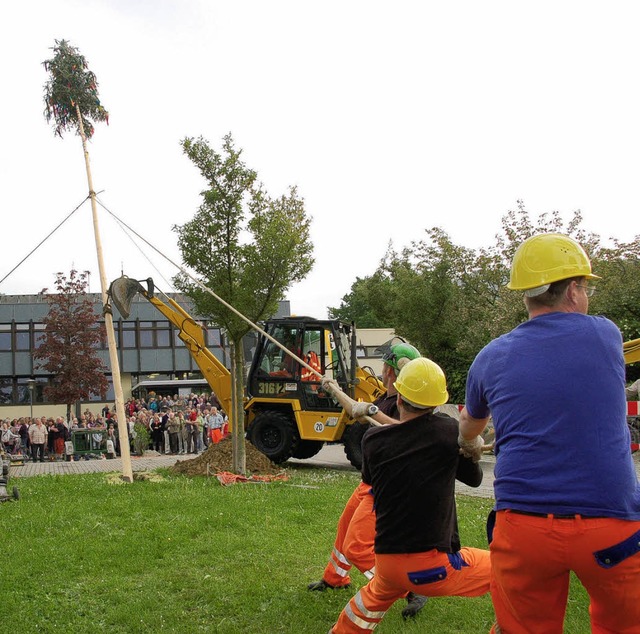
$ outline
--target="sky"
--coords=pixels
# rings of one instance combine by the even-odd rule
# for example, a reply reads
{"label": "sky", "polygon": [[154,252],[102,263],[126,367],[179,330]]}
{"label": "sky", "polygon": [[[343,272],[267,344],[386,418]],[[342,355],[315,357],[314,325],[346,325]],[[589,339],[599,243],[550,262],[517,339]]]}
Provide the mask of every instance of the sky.
{"label": "sky", "polygon": [[188,221],[196,212],[205,182],[179,146],[182,138],[203,136],[217,150],[228,132],[272,198],[296,186],[312,220],[315,266],[307,278],[287,291],[292,313],[324,318],[328,306],[336,308],[357,278],[372,275],[391,243],[398,250],[426,237],[427,228],[440,227],[458,244],[473,248],[493,245],[502,217],[522,199],[532,215],[557,211],[567,220],[580,209],[585,230],[623,240],[633,240],[640,204],[636,185],[640,167],[639,3],[632,1],[594,1],[360,0],[24,0],[0,6],[0,52],[2,63],[0,182],[1,243],[0,294],[30,294],[53,288],[56,272],[90,271],[90,292],[99,292],[101,285],[91,207],[87,201],[48,237],[87,196],[88,190],[81,140],[71,132],[59,139],[44,118],[43,90],[48,76],[41,62],[52,57],[55,40],[66,39],[84,55],[98,80],[100,99],[110,115],[109,125],[99,124],[88,147],[94,188],[104,206],[157,249],[127,235],[103,206],[97,212],[107,282],[123,273],[137,279],[153,277],[161,291],[173,291],[170,280],[181,263],[173,226]]}

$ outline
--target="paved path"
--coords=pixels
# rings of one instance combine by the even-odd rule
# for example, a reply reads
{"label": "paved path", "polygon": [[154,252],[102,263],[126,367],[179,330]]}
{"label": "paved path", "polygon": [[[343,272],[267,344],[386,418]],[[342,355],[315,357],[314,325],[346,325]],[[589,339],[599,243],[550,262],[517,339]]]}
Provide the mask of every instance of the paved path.
{"label": "paved path", "polygon": [[[82,459],[71,462],[66,461],[35,463],[28,461],[23,466],[12,465],[9,474],[11,478],[16,478],[50,474],[54,475],[77,474],[104,472],[102,473],[122,472],[122,461],[119,457],[114,459],[94,459],[86,460]],[[161,455],[154,452],[148,452],[143,457],[131,456],[132,471],[143,471],[172,466],[179,460],[189,459],[195,457],[191,455]]]}
{"label": "paved path", "polygon": [[[10,478],[17,478],[49,474],[77,474],[101,472],[122,472],[122,462],[120,458],[115,459],[103,459],[81,460],[70,462],[51,462],[37,463],[27,462],[21,466],[12,466],[10,472]],[[353,471],[357,470],[347,461],[342,444],[326,444],[317,455],[312,458],[304,460],[291,459],[287,464],[294,465],[299,469],[310,468],[326,468]],[[480,487],[476,488],[469,487],[461,483],[456,483],[456,491],[462,494],[487,498],[493,498],[493,471],[495,464],[495,457],[485,453],[480,463],[483,469],[484,475],[483,481]],[[162,467],[168,467],[173,465],[179,460],[191,459],[194,455],[160,455],[155,452],[148,452],[142,457],[132,456],[132,471],[153,470]],[[634,463],[640,479],[640,451],[634,455]]]}

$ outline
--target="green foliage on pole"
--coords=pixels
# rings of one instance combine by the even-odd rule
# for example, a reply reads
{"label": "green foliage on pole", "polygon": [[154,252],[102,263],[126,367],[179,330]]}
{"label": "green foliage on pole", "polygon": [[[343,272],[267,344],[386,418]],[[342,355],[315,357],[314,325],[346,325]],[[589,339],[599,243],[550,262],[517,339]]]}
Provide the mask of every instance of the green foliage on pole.
{"label": "green foliage on pole", "polygon": [[86,137],[91,138],[94,132],[93,122],[105,121],[108,125],[108,113],[101,104],[98,95],[98,84],[95,74],[88,69],[87,61],[77,48],[72,46],[65,40],[55,40],[54,57],[42,63],[50,76],[45,85],[44,94],[45,109],[44,114],[48,122],[53,121],[55,133],[61,137],[63,132],[73,129],[80,135],[80,123],[78,119],[78,108]]}

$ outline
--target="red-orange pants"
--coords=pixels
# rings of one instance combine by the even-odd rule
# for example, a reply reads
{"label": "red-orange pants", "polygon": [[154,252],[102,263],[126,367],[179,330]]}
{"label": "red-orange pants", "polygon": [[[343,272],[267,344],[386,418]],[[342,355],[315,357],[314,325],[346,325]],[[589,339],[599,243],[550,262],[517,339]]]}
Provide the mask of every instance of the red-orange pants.
{"label": "red-orange pants", "polygon": [[371,486],[361,482],[356,488],[345,506],[339,520],[333,549],[328,563],[323,574],[323,579],[332,586],[337,587],[350,584],[349,571],[353,565],[370,579],[373,574],[375,559],[374,549],[375,527],[375,513],[373,509],[373,497],[370,492]]}
{"label": "red-orange pants", "polygon": [[492,564],[491,590],[497,623],[491,632],[506,634],[562,634],[571,570],[575,573],[590,596],[591,633],[600,634],[640,634],[640,522],[606,518],[590,519],[586,518],[564,519],[534,517],[507,511],[497,512],[496,523],[490,548]]}
{"label": "red-orange pants", "polygon": [[375,555],[375,576],[349,602],[341,613],[337,622],[330,631],[334,634],[363,634],[375,628],[395,601],[405,596],[409,592],[431,597],[440,596],[479,596],[489,592],[490,568],[490,551],[473,548],[463,548],[454,556],[434,550],[420,553],[389,555]]}

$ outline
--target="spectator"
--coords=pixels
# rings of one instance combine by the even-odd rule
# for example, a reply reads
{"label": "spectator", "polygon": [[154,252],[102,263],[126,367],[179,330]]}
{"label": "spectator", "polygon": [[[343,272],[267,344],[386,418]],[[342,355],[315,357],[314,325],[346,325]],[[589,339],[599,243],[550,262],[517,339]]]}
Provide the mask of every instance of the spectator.
{"label": "spectator", "polygon": [[223,437],[224,418],[219,412],[217,407],[213,406],[211,409],[209,416],[209,421],[210,437],[211,441],[217,444]]}
{"label": "spectator", "polygon": [[161,454],[164,453],[164,429],[160,418],[157,413],[152,415],[149,428],[150,430],[153,449]]}
{"label": "spectator", "polygon": [[194,425],[195,421],[192,421],[190,416],[185,422],[184,428],[185,448],[185,453],[189,454],[192,453],[196,453],[196,448],[194,444]]}
{"label": "spectator", "polygon": [[33,462],[44,462],[45,446],[47,439],[48,432],[45,424],[46,416],[41,418],[36,418],[29,428],[29,436]]}
{"label": "spectator", "polygon": [[206,449],[211,441],[210,432],[211,429],[210,424],[210,409],[204,409],[202,413],[202,436],[201,440],[204,447]]}
{"label": "spectator", "polygon": [[179,453],[183,454],[187,453],[188,439],[187,441],[188,433],[186,426],[186,422],[183,411],[180,410],[176,412],[176,417],[180,422],[179,445]]}
{"label": "spectator", "polygon": [[28,432],[29,426],[24,418],[20,418],[19,421],[20,423],[19,434],[21,438],[21,451],[23,455],[28,455],[30,447],[29,446],[29,434]]}
{"label": "spectator", "polygon": [[4,450],[7,454],[12,454],[16,453],[16,446],[20,446],[20,436],[12,430],[11,422],[7,419],[2,422],[1,431],[1,439]]}
{"label": "spectator", "polygon": [[196,415],[194,420],[192,420],[193,429],[192,433],[193,435],[193,442],[196,454],[203,450],[202,445],[202,433],[201,431],[204,425],[204,420],[202,414],[196,409]]}
{"label": "spectator", "polygon": [[64,453],[64,442],[65,444],[67,430],[62,417],[58,417],[55,422],[52,428],[55,428],[54,437],[54,451],[56,460],[62,460]]}
{"label": "spectator", "polygon": [[57,429],[55,426],[55,422],[53,418],[49,417],[50,418],[45,418],[46,422],[47,432],[47,446],[46,450],[48,459],[51,461],[55,461],[55,442],[57,435]]}
{"label": "spectator", "polygon": [[167,426],[169,437],[169,448],[171,454],[177,454],[179,451],[179,439],[181,428],[180,418],[176,417],[175,412],[169,412]]}

